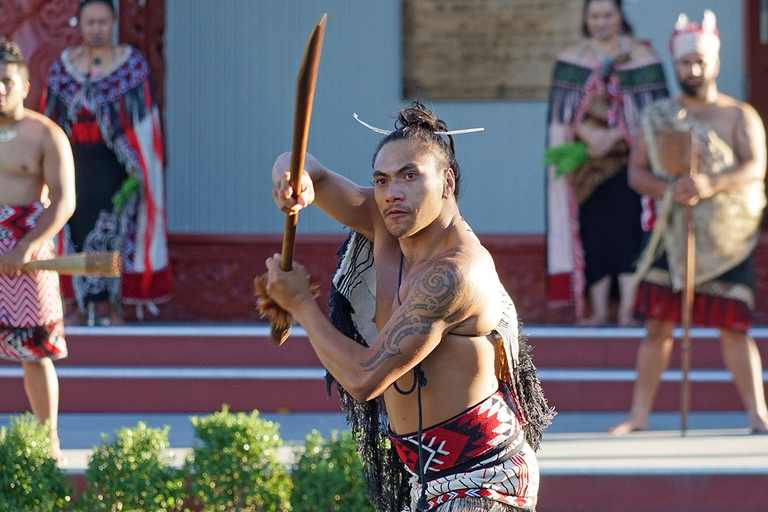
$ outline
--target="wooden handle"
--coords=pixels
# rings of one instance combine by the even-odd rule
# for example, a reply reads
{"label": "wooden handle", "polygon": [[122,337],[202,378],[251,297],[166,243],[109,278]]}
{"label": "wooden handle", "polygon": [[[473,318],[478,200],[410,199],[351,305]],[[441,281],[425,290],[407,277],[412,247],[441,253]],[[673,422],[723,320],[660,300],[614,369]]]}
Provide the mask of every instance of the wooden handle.
{"label": "wooden handle", "polygon": [[[306,148],[316,81],[326,22],[327,14],[323,14],[309,37],[297,78],[296,98],[293,131],[292,151],[290,166],[290,184],[294,193],[294,198],[298,195],[302,170],[304,166]],[[286,213],[286,217],[281,256],[281,268],[286,271],[292,270],[292,266],[294,254],[296,228],[298,220],[298,212]],[[287,338],[289,327],[276,326],[272,321],[271,338],[274,343],[281,344]]]}
{"label": "wooden handle", "polygon": [[55,271],[63,275],[92,275],[104,277],[119,277],[121,274],[121,261],[119,252],[114,251],[103,253],[76,253],[51,259],[30,261],[23,266],[22,270],[26,272],[39,271]]}
{"label": "wooden handle", "polygon": [[[680,398],[681,410],[681,435],[686,435],[688,415],[690,408],[690,386],[689,375],[691,368],[691,345],[690,330],[692,323],[694,292],[695,266],[695,239],[693,219],[693,207],[687,204],[684,211],[685,243],[684,249],[685,267],[685,284],[682,296],[681,324],[683,332],[681,347],[681,394]],[[691,176],[696,174],[698,165],[697,152],[697,143],[695,131],[690,131],[690,163],[689,172]]]}

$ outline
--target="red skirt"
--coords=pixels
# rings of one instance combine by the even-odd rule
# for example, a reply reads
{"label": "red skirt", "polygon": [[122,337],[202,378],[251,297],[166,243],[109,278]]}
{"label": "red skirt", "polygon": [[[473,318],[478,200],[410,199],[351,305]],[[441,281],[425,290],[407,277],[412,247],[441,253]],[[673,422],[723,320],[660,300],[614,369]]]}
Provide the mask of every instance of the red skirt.
{"label": "red skirt", "polygon": [[[724,329],[743,333],[747,333],[753,324],[752,308],[754,303],[754,267],[752,255],[747,260],[715,279],[696,287],[694,291],[694,299],[692,315],[692,324],[701,327]],[[677,324],[681,323],[682,292],[673,292],[666,265],[666,260],[662,259],[653,266],[649,273],[652,277],[641,282],[638,286],[635,303],[635,315],[641,319],[653,318],[671,321]]]}

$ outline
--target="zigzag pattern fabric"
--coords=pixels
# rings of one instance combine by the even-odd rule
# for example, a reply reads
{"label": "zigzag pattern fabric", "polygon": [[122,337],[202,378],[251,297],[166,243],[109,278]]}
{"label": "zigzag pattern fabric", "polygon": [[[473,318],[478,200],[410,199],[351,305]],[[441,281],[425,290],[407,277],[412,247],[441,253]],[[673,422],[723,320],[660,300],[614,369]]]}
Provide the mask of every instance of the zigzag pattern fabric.
{"label": "zigzag pattern fabric", "polygon": [[[421,438],[428,505],[430,510],[455,499],[464,498],[476,498],[504,503],[522,509],[531,510],[535,509],[538,486],[538,468],[534,453],[525,440],[519,415],[512,409],[502,393],[498,392],[459,415],[424,431]],[[417,481],[419,440],[418,434],[399,436],[391,434],[391,438],[402,460],[413,476],[412,499],[416,500],[422,491]]]}
{"label": "zigzag pattern fabric", "polygon": [[[49,271],[23,273],[19,276],[8,276],[0,275],[0,357],[16,361],[36,361],[45,357],[60,359],[67,356],[67,348],[63,331],[63,313],[57,273]],[[0,255],[7,253],[16,245],[17,241],[36,225],[38,218],[46,208],[41,202],[28,205],[18,206],[0,205]],[[55,249],[52,239],[43,244],[33,255],[33,259],[49,259],[55,257]]]}

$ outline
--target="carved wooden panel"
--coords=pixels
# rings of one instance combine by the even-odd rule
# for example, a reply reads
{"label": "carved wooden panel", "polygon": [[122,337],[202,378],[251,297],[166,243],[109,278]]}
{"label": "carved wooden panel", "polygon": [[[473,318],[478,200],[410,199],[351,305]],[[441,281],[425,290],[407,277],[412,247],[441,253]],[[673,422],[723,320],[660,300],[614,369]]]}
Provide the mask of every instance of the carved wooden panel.
{"label": "carved wooden panel", "polygon": [[45,80],[50,66],[64,48],[76,44],[79,40],[78,29],[69,22],[76,13],[79,0],[0,0],[0,37],[18,42],[30,67],[30,76],[31,90],[25,105],[33,109],[39,109],[40,98],[45,89]]}
{"label": "carved wooden panel", "polygon": [[557,52],[580,38],[582,2],[573,0],[402,0],[403,32],[403,93],[406,99],[445,100],[508,99],[543,99],[547,97],[552,68]]}
{"label": "carved wooden panel", "polygon": [[[39,109],[40,100],[45,88],[45,81],[50,66],[65,48],[78,44],[80,39],[77,27],[72,21],[77,11],[79,0],[0,0],[0,37],[15,41],[19,44],[30,67],[31,90],[25,105],[33,109]],[[119,0],[118,10],[120,42],[130,44],[138,48],[148,60],[152,74],[154,87],[162,110],[164,91],[165,67],[163,49],[163,38],[165,23],[165,0]]]}
{"label": "carved wooden panel", "polygon": [[144,56],[148,62],[151,71],[153,85],[160,111],[163,112],[164,100],[165,67],[164,48],[165,14],[165,0],[119,0],[120,21],[119,26],[119,39],[121,43],[129,44],[137,48]]}

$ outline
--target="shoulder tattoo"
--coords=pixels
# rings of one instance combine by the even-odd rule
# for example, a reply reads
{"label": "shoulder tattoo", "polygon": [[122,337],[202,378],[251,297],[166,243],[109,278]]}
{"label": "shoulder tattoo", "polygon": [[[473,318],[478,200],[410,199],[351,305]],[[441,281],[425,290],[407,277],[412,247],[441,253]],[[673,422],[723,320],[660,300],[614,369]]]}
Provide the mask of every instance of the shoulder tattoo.
{"label": "shoulder tattoo", "polygon": [[430,334],[436,324],[450,324],[457,320],[465,310],[467,305],[476,302],[477,288],[469,283],[464,270],[459,268],[454,258],[438,260],[422,273],[414,282],[408,297],[397,313],[397,320],[383,333],[386,337],[380,349],[367,361],[361,364],[366,371],[372,371],[378,368],[388,359],[401,353],[401,343],[410,336]]}

